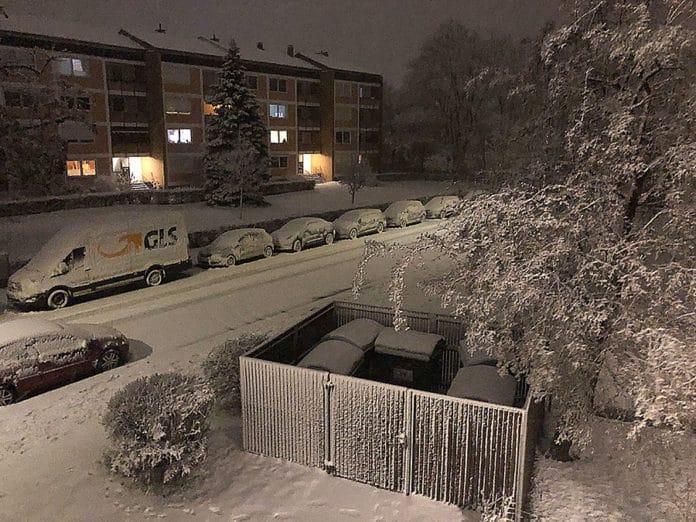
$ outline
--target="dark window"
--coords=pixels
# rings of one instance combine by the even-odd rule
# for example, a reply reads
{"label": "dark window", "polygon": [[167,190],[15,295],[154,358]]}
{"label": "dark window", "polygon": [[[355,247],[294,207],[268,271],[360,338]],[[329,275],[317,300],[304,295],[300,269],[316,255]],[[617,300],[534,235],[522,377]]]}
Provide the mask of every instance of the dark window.
{"label": "dark window", "polygon": [[65,262],[68,267],[70,271],[76,268],[80,268],[84,266],[85,256],[85,247],[75,248],[64,260],[64,264]]}
{"label": "dark window", "polygon": [[312,137],[310,132],[305,131],[300,133],[300,139],[301,143],[305,144],[309,144],[312,143]]}
{"label": "dark window", "polygon": [[285,79],[271,78],[269,80],[269,90],[276,92],[287,92],[287,83]]}
{"label": "dark window", "polygon": [[76,100],[76,105],[78,110],[85,111],[89,111],[91,107],[90,97],[77,97]]}
{"label": "dark window", "polygon": [[122,96],[111,96],[110,98],[111,110],[115,112],[125,112],[125,98]]}
{"label": "dark window", "polygon": [[288,157],[286,156],[271,156],[270,161],[272,169],[273,168],[287,168],[288,164]]}
{"label": "dark window", "polygon": [[[22,107],[26,106],[21,93],[14,91],[6,91],[4,95],[5,97],[5,102],[6,106],[11,107]],[[26,97],[26,94],[23,96]]]}
{"label": "dark window", "polygon": [[138,112],[143,112],[147,111],[147,98],[143,96],[139,97],[137,97],[136,107]]}
{"label": "dark window", "polygon": [[247,88],[254,90],[258,89],[258,77],[254,75],[247,75],[246,78],[246,84]]}
{"label": "dark window", "polygon": [[341,144],[349,144],[351,141],[350,131],[337,131],[336,134],[336,143]]}

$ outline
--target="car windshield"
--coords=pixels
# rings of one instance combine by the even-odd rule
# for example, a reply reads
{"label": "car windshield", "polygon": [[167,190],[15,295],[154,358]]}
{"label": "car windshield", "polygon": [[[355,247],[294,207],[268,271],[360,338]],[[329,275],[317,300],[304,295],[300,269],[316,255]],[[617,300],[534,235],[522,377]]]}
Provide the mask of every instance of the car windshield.
{"label": "car windshield", "polygon": [[311,220],[309,219],[296,219],[298,220],[293,220],[287,223],[278,230],[281,235],[285,234],[289,234],[297,232],[304,230]]}
{"label": "car windshield", "polygon": [[244,234],[249,232],[246,230],[238,230],[234,231],[227,232],[217,237],[210,245],[214,247],[219,247],[233,244],[237,243]]}
{"label": "car windshield", "polygon": [[28,339],[40,337],[46,335],[59,333],[64,327],[58,323],[37,319],[27,319],[29,318],[10,321],[0,324],[0,346],[4,346],[22,339]]}
{"label": "car windshield", "polygon": [[354,220],[366,214],[366,211],[362,210],[352,210],[345,213],[338,218],[340,220]]}

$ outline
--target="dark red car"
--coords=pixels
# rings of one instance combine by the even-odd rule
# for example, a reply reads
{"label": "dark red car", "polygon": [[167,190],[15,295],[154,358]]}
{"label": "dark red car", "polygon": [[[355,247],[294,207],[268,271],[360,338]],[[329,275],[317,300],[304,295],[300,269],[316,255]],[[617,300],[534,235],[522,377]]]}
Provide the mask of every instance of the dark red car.
{"label": "dark red car", "polygon": [[83,324],[66,324],[34,318],[22,318],[0,323],[0,406],[8,405],[29,394],[69,382],[80,376],[112,369],[127,361],[129,354],[129,341],[122,333],[108,326]]}

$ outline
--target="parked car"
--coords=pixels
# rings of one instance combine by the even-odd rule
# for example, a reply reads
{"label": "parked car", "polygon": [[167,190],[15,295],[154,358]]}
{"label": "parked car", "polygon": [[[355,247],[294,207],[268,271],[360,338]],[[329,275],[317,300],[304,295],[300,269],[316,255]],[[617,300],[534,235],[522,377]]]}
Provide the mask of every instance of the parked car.
{"label": "parked car", "polygon": [[198,264],[205,267],[233,266],[240,261],[261,257],[271,257],[273,253],[273,238],[265,230],[258,228],[243,228],[226,232],[217,237],[211,244],[201,249],[198,254]]}
{"label": "parked car", "polygon": [[388,226],[397,226],[404,227],[411,224],[421,222],[425,219],[425,209],[422,203],[416,200],[403,200],[392,203],[384,212]]}
{"label": "parked car", "polygon": [[381,233],[386,227],[387,222],[383,213],[378,209],[354,209],[343,214],[332,223],[335,229],[337,238],[344,238],[355,239],[359,236],[367,233],[374,232]]}
{"label": "parked car", "polygon": [[80,376],[112,369],[126,362],[129,356],[129,341],[122,333],[108,326],[83,324],[66,324],[33,318],[22,318],[0,323],[0,406],[8,405],[31,393],[69,382]]}
{"label": "parked car", "polygon": [[436,196],[429,201],[425,206],[426,213],[426,217],[431,218],[438,218],[443,219],[454,215],[458,210],[458,206],[460,202],[460,198],[457,196]]}
{"label": "parked car", "polygon": [[333,243],[335,236],[333,225],[329,222],[320,218],[306,217],[294,219],[288,222],[279,229],[271,234],[275,250],[290,250],[294,252],[299,252],[305,247],[314,244],[318,244],[322,243],[329,244]]}
{"label": "parked car", "polygon": [[182,215],[176,212],[142,210],[137,212],[117,212],[106,214],[102,218],[86,220],[62,230],[46,243],[30,262],[11,276],[8,282],[7,296],[10,302],[21,304],[32,304],[41,303],[52,309],[62,308],[70,304],[74,296],[88,294],[103,288],[142,280],[149,286],[156,286],[162,283],[166,276],[191,266],[188,250],[188,235]]}

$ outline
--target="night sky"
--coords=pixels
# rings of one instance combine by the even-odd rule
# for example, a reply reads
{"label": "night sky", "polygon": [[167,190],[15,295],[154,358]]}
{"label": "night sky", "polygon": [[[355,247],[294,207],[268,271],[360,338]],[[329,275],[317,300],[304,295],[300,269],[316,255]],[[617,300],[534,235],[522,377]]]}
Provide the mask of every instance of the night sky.
{"label": "night sky", "polygon": [[284,49],[288,43],[310,52],[327,50],[337,57],[382,73],[388,82],[397,83],[403,76],[408,60],[416,54],[421,44],[443,21],[454,18],[483,34],[511,34],[517,36],[532,34],[546,22],[557,15],[558,1],[546,0],[268,0],[0,0],[10,13],[61,18],[142,32],[152,31],[161,22],[169,33],[188,33],[192,36],[217,34],[221,38],[235,37],[240,42],[263,41],[266,46]]}

